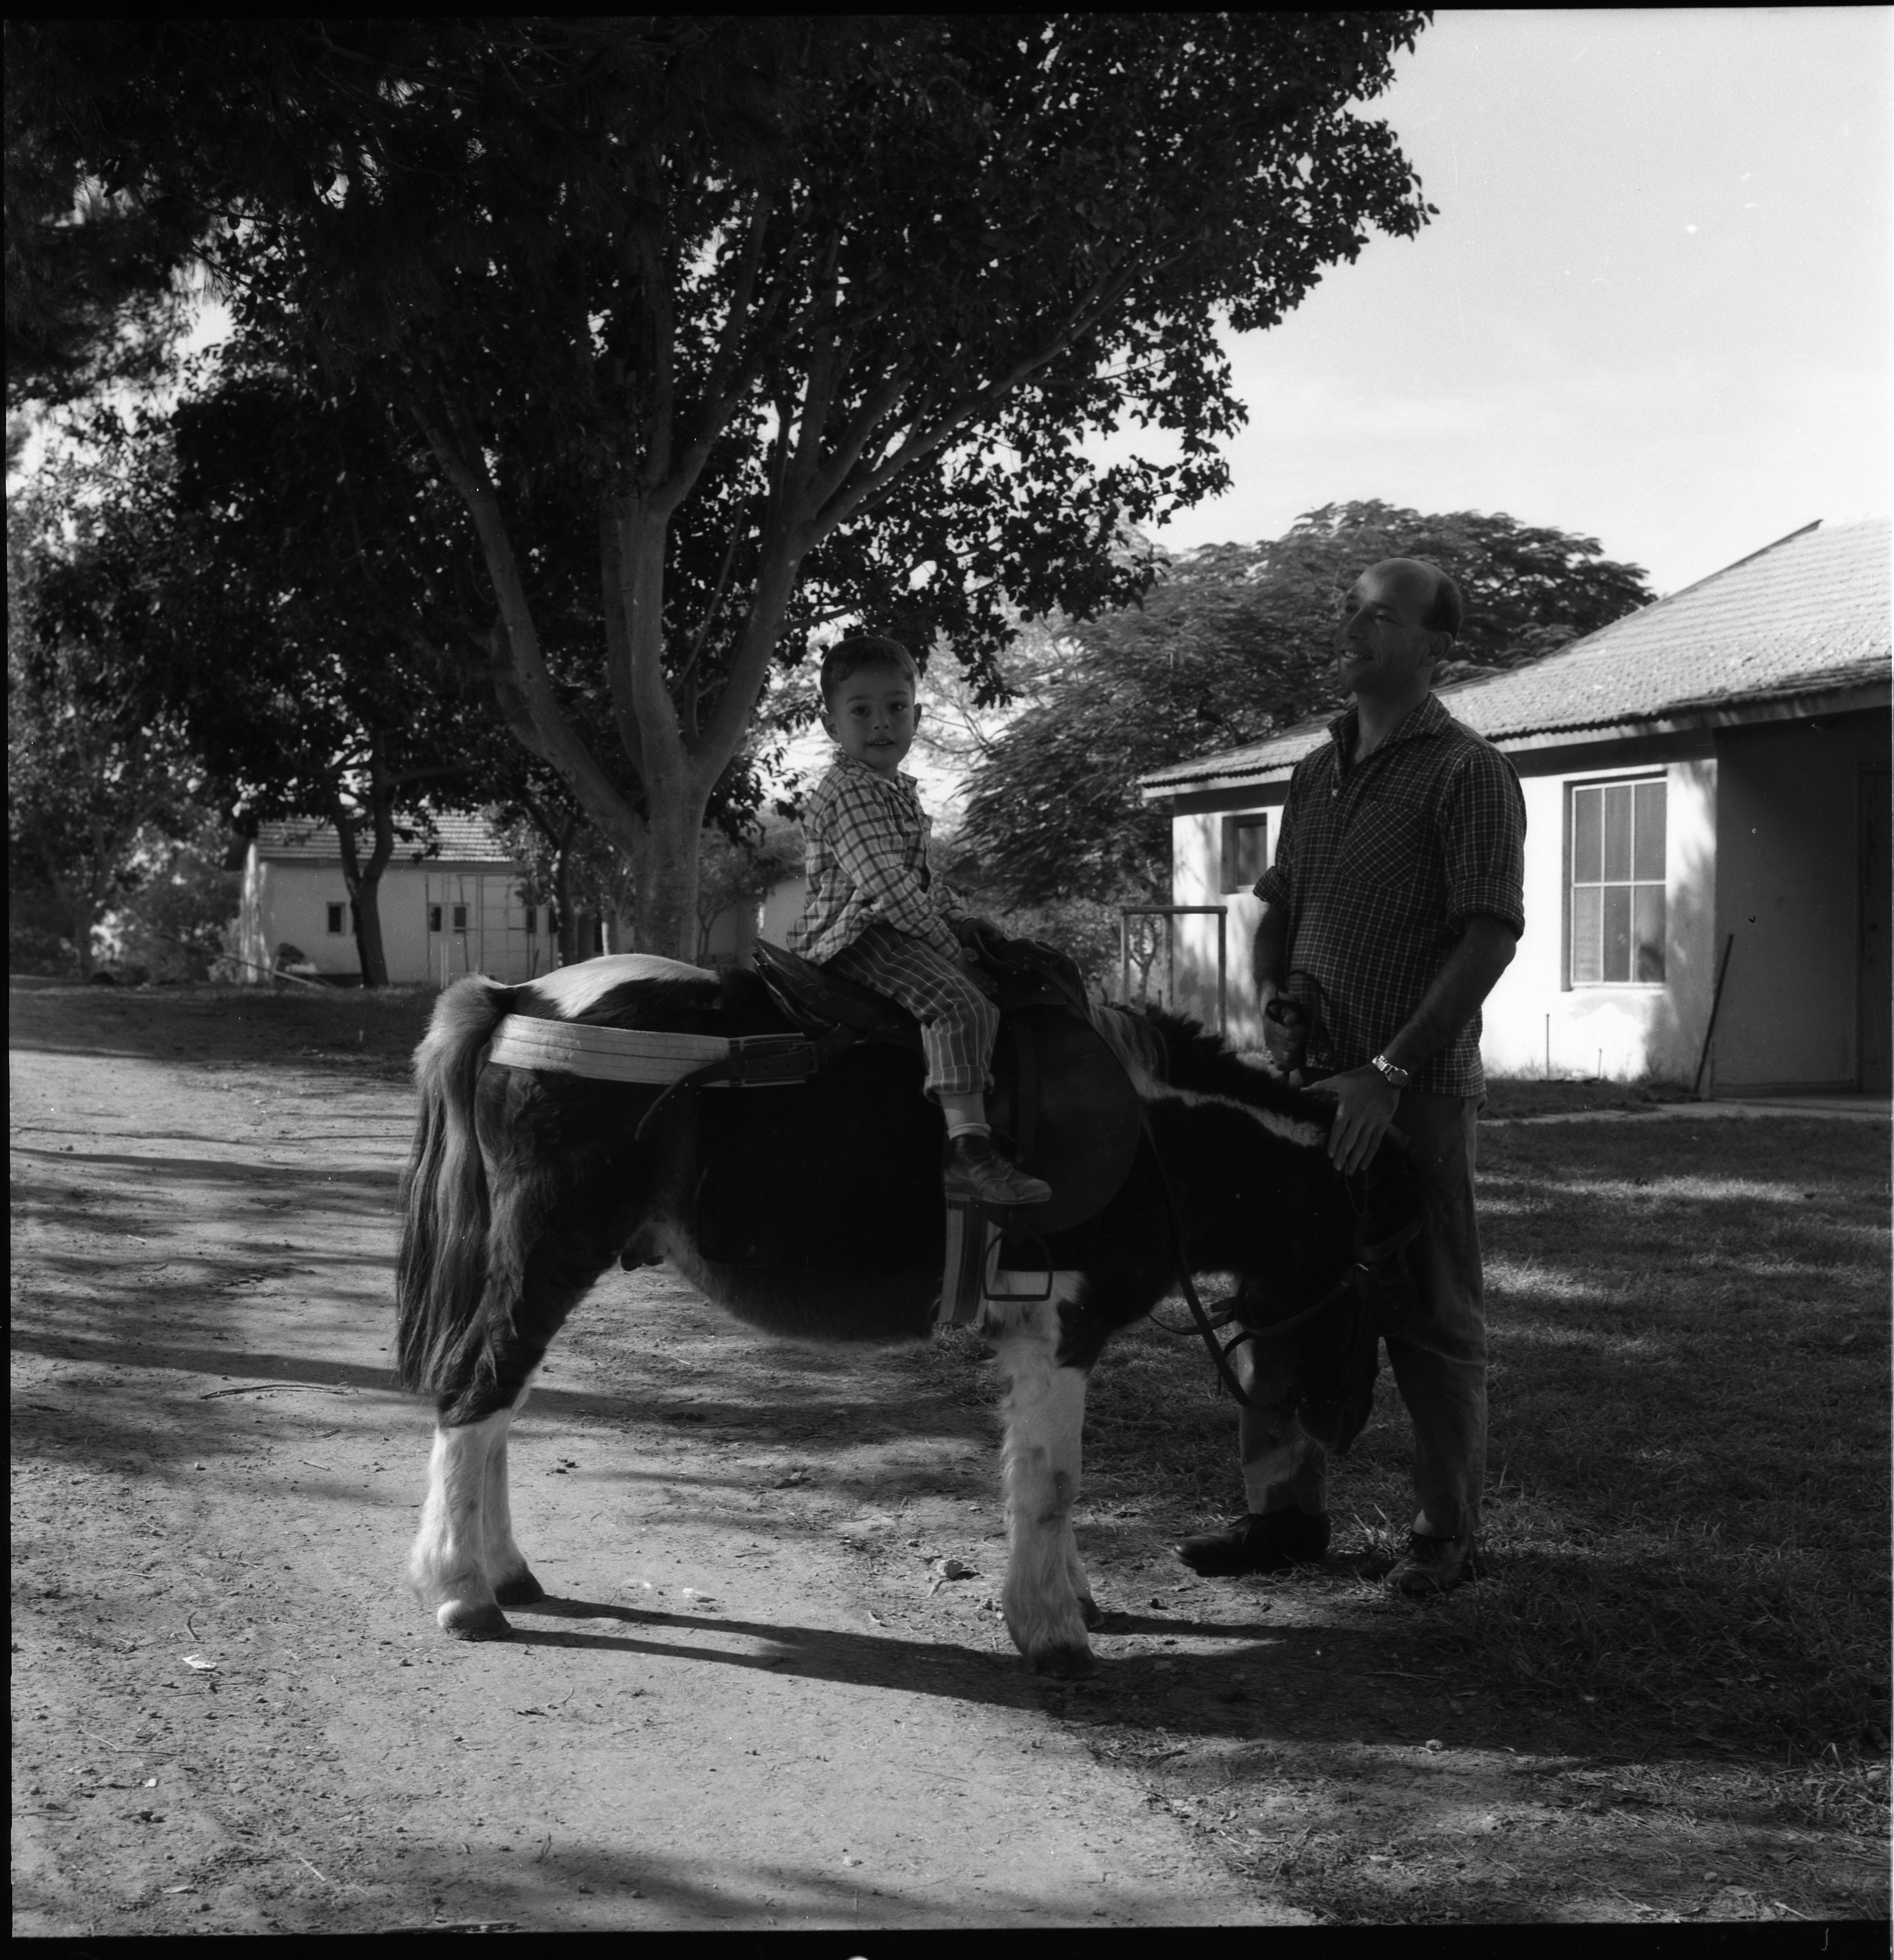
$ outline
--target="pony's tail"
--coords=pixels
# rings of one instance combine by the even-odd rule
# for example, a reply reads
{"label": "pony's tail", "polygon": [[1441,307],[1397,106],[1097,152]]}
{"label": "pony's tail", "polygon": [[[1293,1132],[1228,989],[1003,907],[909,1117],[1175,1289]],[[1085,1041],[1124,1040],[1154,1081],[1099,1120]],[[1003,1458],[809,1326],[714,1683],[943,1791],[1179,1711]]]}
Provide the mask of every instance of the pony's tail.
{"label": "pony's tail", "polygon": [[474,1124],[474,1099],[484,1052],[499,1020],[512,1009],[517,990],[476,974],[460,979],[441,994],[415,1058],[415,1075],[420,1106],[415,1144],[399,1188],[403,1223],[396,1270],[398,1382],[410,1392],[460,1395],[468,1364],[480,1347],[476,1322],[486,1278],[489,1192]]}

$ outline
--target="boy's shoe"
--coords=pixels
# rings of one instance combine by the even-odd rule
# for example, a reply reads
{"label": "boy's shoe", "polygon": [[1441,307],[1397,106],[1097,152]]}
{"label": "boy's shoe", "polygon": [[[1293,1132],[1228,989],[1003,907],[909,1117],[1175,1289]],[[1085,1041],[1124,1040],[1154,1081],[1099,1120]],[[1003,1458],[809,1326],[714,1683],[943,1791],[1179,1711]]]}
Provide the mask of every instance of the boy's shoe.
{"label": "boy's shoe", "polygon": [[1047,1202],[1052,1195],[1050,1185],[1023,1172],[995,1150],[988,1134],[966,1131],[951,1138],[945,1181],[947,1195],[997,1207],[1029,1205]]}
{"label": "boy's shoe", "polygon": [[1174,1548],[1182,1561],[1204,1577],[1222,1577],[1281,1572],[1298,1564],[1318,1561],[1326,1554],[1331,1536],[1328,1515],[1290,1510],[1263,1514],[1249,1514],[1221,1530],[1187,1538]]}
{"label": "boy's shoe", "polygon": [[1412,1599],[1423,1599],[1440,1596],[1482,1576],[1475,1539],[1470,1534],[1456,1538],[1435,1538],[1415,1534],[1411,1537],[1409,1552],[1388,1572],[1388,1583],[1401,1594]]}

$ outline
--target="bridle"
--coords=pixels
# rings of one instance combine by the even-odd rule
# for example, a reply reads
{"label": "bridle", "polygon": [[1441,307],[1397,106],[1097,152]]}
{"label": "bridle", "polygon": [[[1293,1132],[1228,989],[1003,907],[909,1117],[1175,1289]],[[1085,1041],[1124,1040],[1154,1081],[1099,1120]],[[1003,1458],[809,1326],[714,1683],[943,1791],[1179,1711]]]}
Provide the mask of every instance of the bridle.
{"label": "bridle", "polygon": [[[1186,1304],[1218,1374],[1221,1386],[1244,1408],[1259,1409],[1239,1381],[1228,1357],[1246,1341],[1275,1338],[1305,1324],[1330,1310],[1352,1293],[1358,1311],[1365,1311],[1373,1297],[1380,1268],[1396,1258],[1422,1233],[1425,1218],[1418,1214],[1380,1240],[1358,1244],[1351,1262],[1339,1278],[1316,1301],[1259,1325],[1246,1322],[1227,1343],[1218,1341],[1215,1330],[1240,1318],[1242,1312],[1234,1297],[1216,1302],[1214,1309],[1206,1309],[1195,1289],[1186,1249],[1175,1191],[1145,1116],[1143,1141],[1159,1179],[1180,1286]],[[1367,1223],[1367,1206],[1354,1174],[1346,1174],[1344,1185],[1358,1221],[1358,1237]],[[1304,1386],[1315,1400],[1326,1399],[1335,1386],[1332,1380],[1318,1393]],[[1154,1316],[1154,1322],[1167,1332],[1187,1335],[1190,1329],[1171,1328]]]}

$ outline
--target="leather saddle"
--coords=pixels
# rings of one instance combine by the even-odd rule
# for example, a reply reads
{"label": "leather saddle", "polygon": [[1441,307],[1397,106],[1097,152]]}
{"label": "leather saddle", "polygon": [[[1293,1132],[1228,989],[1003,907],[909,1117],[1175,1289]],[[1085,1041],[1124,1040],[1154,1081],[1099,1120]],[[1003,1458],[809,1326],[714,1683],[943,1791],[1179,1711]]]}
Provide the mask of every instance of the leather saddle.
{"label": "leather saddle", "polygon": [[[1050,1201],[1010,1213],[1010,1220],[1040,1234],[1064,1230],[1096,1215],[1120,1189],[1130,1172],[1139,1142],[1141,1111],[1135,1090],[1116,1055],[1093,1024],[1078,971],[1057,948],[982,932],[969,950],[995,984],[1001,1017],[988,1107],[998,1144],[1023,1169],[1052,1186]],[[797,1028],[820,1042],[845,1029],[861,1042],[892,1042],[921,1052],[919,1023],[896,1003],[766,941],[754,945],[755,969],[781,1013]]]}

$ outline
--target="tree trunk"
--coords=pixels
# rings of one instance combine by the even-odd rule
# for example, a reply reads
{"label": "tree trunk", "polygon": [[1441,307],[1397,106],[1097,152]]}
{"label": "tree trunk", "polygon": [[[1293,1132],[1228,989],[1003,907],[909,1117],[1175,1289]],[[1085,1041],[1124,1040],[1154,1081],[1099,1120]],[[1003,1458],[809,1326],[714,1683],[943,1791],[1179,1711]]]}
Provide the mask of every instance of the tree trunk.
{"label": "tree trunk", "polygon": [[661,800],[654,798],[635,868],[635,923],[633,950],[689,962],[695,956],[699,930],[697,908],[699,857],[707,797],[682,794]]}
{"label": "tree trunk", "polygon": [[345,884],[352,905],[361,981],[364,989],[379,989],[389,985],[387,960],[378,907],[380,880],[393,851],[392,787],[387,780],[385,746],[378,731],[371,737],[369,819],[375,842],[365,866],[361,860],[356,842],[361,814],[349,813],[343,802],[339,783],[332,781],[328,790],[329,813],[338,835]]}
{"label": "tree trunk", "polygon": [[92,947],[92,929],[97,915],[88,892],[82,894],[75,890],[65,907],[78,963],[78,978],[82,982],[89,982],[94,970]]}
{"label": "tree trunk", "polygon": [[364,988],[379,988],[390,984],[379,908],[380,867],[371,859],[371,867],[359,875],[352,898],[361,980]]}
{"label": "tree trunk", "polygon": [[578,950],[577,921],[574,913],[571,886],[571,849],[580,820],[576,813],[568,822],[556,843],[553,861],[553,901],[555,910],[558,950],[561,966],[573,964],[579,956]]}

